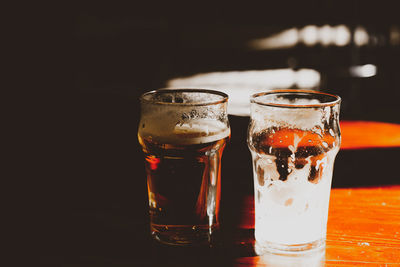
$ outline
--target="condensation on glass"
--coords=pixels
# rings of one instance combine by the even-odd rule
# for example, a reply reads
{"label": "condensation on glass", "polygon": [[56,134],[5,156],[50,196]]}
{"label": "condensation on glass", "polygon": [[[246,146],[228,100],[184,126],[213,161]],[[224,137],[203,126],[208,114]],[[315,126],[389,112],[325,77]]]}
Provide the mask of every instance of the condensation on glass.
{"label": "condensation on glass", "polygon": [[340,97],[315,91],[299,90],[278,90],[270,92],[254,94],[251,98],[251,117],[248,129],[248,146],[252,154],[255,197],[255,231],[256,247],[259,253],[266,251],[275,251],[287,253],[310,250],[324,247],[325,243],[331,182],[335,157],[339,150],[341,139],[339,121]]}

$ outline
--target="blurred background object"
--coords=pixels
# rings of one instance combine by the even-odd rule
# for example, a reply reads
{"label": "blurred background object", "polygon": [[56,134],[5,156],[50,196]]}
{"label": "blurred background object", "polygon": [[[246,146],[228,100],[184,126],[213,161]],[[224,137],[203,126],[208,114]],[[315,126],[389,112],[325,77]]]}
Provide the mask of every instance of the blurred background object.
{"label": "blurred background object", "polygon": [[[342,119],[370,119],[396,122],[399,118],[390,109],[397,104],[400,84],[396,67],[400,54],[400,22],[393,3],[377,3],[370,1],[337,1],[326,0],[301,3],[281,1],[270,3],[235,4],[224,1],[217,3],[205,2],[191,7],[182,1],[167,4],[91,5],[80,4],[74,34],[78,50],[74,68],[75,85],[83,92],[117,92],[134,95],[157,88],[176,85],[170,81],[207,73],[227,72],[226,77],[219,79],[219,83],[236,86],[229,81],[237,72],[289,69],[296,72],[302,69],[312,69],[319,73],[320,79],[318,89],[340,94],[343,99]],[[289,71],[288,77],[279,75],[277,87],[296,88],[297,84],[291,83],[292,75]],[[271,85],[252,81],[252,85],[262,89]],[[372,93],[375,104],[371,107],[368,100]],[[389,92],[394,97],[386,97]],[[312,87],[307,84],[299,87]]]}
{"label": "blurred background object", "polygon": [[249,116],[250,106],[249,97],[254,93],[276,89],[294,88],[305,89],[312,89],[319,88],[320,82],[320,73],[311,69],[301,69],[296,71],[289,68],[286,69],[253,70],[204,73],[182,78],[175,78],[167,82],[167,87],[176,88],[197,88],[214,89],[222,91],[229,95],[229,100],[228,111],[230,115],[243,116]]}
{"label": "blurred background object", "polygon": [[[73,79],[79,104],[75,109],[77,116],[78,150],[74,157],[79,165],[74,177],[59,184],[69,184],[68,189],[64,189],[66,214],[65,225],[66,246],[73,248],[67,257],[71,262],[110,262],[129,263],[137,244],[148,242],[147,232],[147,190],[141,150],[137,140],[137,128],[139,117],[139,96],[146,91],[167,87],[210,87],[228,92],[236,109],[231,109],[232,140],[224,152],[222,182],[222,206],[228,219],[237,220],[234,207],[240,205],[237,194],[251,193],[253,189],[250,155],[245,142],[248,119],[246,115],[246,97],[253,92],[278,88],[305,88],[337,94],[342,97],[341,120],[346,121],[367,121],[400,124],[400,79],[398,63],[400,59],[400,21],[396,1],[325,0],[297,1],[282,0],[253,2],[211,1],[166,1],[159,3],[148,1],[134,1],[128,4],[80,3],[76,6],[76,17],[73,31],[76,50],[73,67]],[[400,148],[392,143],[386,147],[341,150],[337,157],[333,181],[333,187],[362,186],[399,183],[398,177],[389,166],[396,163],[400,155]],[[152,253],[141,250],[137,255],[146,267],[145,257]],[[352,139],[357,139],[357,131],[351,128]],[[381,128],[370,128],[369,137]],[[398,137],[398,127],[390,127]],[[365,128],[359,128],[358,134],[362,135]],[[144,234],[137,236],[138,228]]]}

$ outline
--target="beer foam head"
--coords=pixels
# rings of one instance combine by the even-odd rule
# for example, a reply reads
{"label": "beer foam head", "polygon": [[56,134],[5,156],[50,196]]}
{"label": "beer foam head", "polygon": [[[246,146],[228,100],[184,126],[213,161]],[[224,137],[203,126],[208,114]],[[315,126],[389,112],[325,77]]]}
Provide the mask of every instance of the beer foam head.
{"label": "beer foam head", "polygon": [[183,105],[181,106],[190,105],[209,105],[227,99],[227,95],[221,92],[211,90],[201,89],[160,89],[162,90],[153,91],[145,94],[141,97],[142,101],[151,103],[155,104],[174,105]]}
{"label": "beer foam head", "polygon": [[151,138],[154,142],[177,144],[197,144],[214,141],[229,136],[230,132],[226,110],[226,95],[217,93],[210,93],[210,91],[203,91],[197,90],[191,91],[169,90],[161,90],[162,93],[152,93],[142,98],[141,120],[139,126],[139,135],[143,138]]}
{"label": "beer foam head", "polygon": [[[143,121],[141,128],[139,128],[139,135],[143,138],[149,138],[158,143],[181,144],[199,144],[211,142],[222,139],[230,135],[230,129],[227,124],[219,121],[202,119],[193,121],[186,123],[174,123],[171,121],[161,119],[157,117],[155,120],[148,120],[147,123]],[[161,123],[151,123],[159,121]]]}

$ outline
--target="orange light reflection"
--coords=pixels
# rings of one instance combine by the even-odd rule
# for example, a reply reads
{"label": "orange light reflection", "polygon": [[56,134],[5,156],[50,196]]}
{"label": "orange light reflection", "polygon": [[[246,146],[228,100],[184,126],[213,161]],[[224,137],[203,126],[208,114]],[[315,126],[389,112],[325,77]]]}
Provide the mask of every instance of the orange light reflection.
{"label": "orange light reflection", "polygon": [[341,149],[360,149],[373,148],[396,147],[400,147],[400,124],[389,123],[368,121],[341,121],[340,124],[341,129],[342,137]]}

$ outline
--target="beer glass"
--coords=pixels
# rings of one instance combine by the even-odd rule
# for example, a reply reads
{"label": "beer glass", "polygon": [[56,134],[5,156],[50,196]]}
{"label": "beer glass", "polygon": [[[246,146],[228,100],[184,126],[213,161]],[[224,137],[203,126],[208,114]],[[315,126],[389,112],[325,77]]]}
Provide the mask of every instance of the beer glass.
{"label": "beer glass", "polygon": [[180,245],[197,245],[206,244],[211,245],[219,226],[220,179],[221,167],[221,157],[225,146],[230,137],[230,129],[227,112],[227,106],[228,96],[221,92],[202,89],[161,89],[143,94],[140,99],[141,103],[141,115],[138,133],[138,138],[144,153],[147,178],[151,234],[157,240],[165,244]]}
{"label": "beer glass", "polygon": [[289,253],[324,248],[325,244],[329,201],[334,161],[339,149],[341,140],[339,121],[340,97],[325,93],[303,90],[277,90],[268,92],[255,94],[251,97],[251,116],[248,131],[248,146],[252,155],[253,165],[255,204],[255,228],[256,250],[261,254],[265,252]]}

